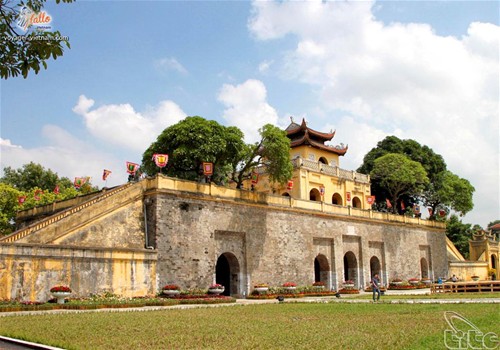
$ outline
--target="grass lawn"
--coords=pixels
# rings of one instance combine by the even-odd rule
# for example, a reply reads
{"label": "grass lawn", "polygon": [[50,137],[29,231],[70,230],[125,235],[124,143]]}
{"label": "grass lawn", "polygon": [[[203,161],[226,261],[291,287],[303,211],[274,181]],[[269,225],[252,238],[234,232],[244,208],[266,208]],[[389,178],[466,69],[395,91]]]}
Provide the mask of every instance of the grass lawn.
{"label": "grass lawn", "polygon": [[499,336],[500,304],[396,304],[298,303],[284,303],[221,307],[207,307],[183,310],[167,309],[160,311],[134,312],[109,312],[30,315],[0,317],[0,334],[7,336],[69,349],[237,349],[444,349],[443,332],[449,328],[443,316],[445,311],[454,311],[466,318],[483,332],[495,332]]}

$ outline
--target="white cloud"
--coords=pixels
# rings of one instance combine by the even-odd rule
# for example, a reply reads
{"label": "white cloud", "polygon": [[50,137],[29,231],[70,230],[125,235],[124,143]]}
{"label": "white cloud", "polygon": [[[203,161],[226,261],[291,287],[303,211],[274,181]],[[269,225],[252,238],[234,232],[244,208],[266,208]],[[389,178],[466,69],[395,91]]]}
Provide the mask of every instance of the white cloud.
{"label": "white cloud", "polygon": [[267,96],[267,91],[263,83],[258,80],[250,79],[236,86],[228,84],[223,85],[218,95],[218,100],[224,104],[226,108],[223,116],[229,125],[233,125],[238,127],[245,133],[245,142],[255,142],[259,140],[258,129],[266,124],[271,124],[276,125],[278,121],[278,116],[275,109],[268,104],[266,100]]}
{"label": "white cloud", "polygon": [[172,57],[168,57],[170,58],[165,58],[159,59],[154,62],[156,68],[160,71],[165,72],[174,71],[180,73],[184,75],[188,74],[188,71],[176,58]]}
{"label": "white cloud", "polygon": [[0,146],[7,147],[12,147],[16,148],[16,147],[18,148],[22,146],[13,145],[9,139],[4,139],[0,138]]}
{"label": "white cloud", "polygon": [[47,169],[51,169],[62,177],[67,177],[71,179],[82,176],[90,176],[92,184],[100,187],[104,186],[101,177],[104,168],[112,170],[113,174],[108,179],[108,186],[112,186],[123,183],[127,181],[127,176],[125,170],[125,160],[95,147],[91,142],[87,142],[80,140],[66,131],[55,125],[45,125],[42,130],[42,137],[47,141],[47,145],[34,148],[27,148],[7,142],[0,143],[2,169],[7,166],[17,169],[30,162],[41,164]]}
{"label": "white cloud", "polygon": [[90,109],[94,104],[93,100],[81,95],[77,104],[72,110],[83,117],[88,130],[93,136],[112,144],[129,149],[143,152],[156,138],[162,130],[186,117],[186,115],[177,104],[171,101],[162,101],[155,107],[149,107],[145,113],[136,112],[130,104],[111,105],[104,105],[92,110]]}
{"label": "white cloud", "polygon": [[[322,109],[326,115],[335,113],[345,115],[337,126],[337,137],[350,144],[347,159],[354,155],[356,161],[386,135],[394,134],[401,138],[412,139],[428,146],[443,156],[450,170],[469,181],[476,187],[475,210],[467,217],[482,225],[500,217],[498,184],[499,154],[498,150],[499,88],[499,49],[500,27],[485,23],[471,23],[466,34],[462,38],[438,36],[429,24],[410,23],[404,24],[395,22],[388,25],[376,20],[372,10],[373,2],[267,2],[255,1],[253,5],[253,14],[248,23],[249,29],[258,40],[276,40],[292,34],[296,39],[295,50],[284,52],[274,66],[281,67],[280,76],[307,84],[320,92],[318,101],[310,101]],[[341,127],[345,127],[349,135],[339,133]]]}

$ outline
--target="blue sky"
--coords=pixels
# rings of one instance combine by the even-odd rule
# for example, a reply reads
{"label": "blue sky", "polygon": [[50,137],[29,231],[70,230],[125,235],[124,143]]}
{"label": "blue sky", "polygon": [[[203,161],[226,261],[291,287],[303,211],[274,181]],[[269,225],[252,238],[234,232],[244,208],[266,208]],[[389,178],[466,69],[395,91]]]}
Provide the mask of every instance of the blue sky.
{"label": "blue sky", "polygon": [[141,162],[142,153],[163,129],[189,115],[198,115],[242,128],[248,141],[256,141],[258,128],[268,122],[285,128],[292,115],[297,121],[304,117],[312,128],[323,131],[338,130],[333,143],[349,144],[349,151],[339,164],[342,168],[356,170],[366,153],[386,136],[393,135],[425,144],[444,157],[450,171],[470,181],[476,189],[474,197],[475,208],[463,221],[483,225],[500,218],[499,197],[498,59],[499,45],[498,1],[484,1],[276,2],[222,1],[79,1],[72,4],[49,4],[44,8],[53,18],[51,26],[70,38],[71,48],[60,58],[49,62],[48,69],[25,79],[19,77],[1,81],[0,166],[18,167],[33,160],[67,177],[92,176],[94,185],[105,186],[100,177],[104,168],[112,170],[107,186],[126,182],[125,161]]}

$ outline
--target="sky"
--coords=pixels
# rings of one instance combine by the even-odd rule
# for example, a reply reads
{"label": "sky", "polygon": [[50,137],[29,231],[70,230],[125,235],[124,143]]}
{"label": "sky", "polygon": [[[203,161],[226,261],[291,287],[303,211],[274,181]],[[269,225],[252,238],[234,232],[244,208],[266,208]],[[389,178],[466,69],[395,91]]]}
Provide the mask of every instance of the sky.
{"label": "sky", "polygon": [[[127,182],[126,161],[140,163],[145,150],[165,128],[189,116],[195,115],[241,128],[248,143],[257,141],[259,128],[268,122],[283,128],[290,124],[290,116],[298,123],[304,118],[312,129],[325,132],[337,130],[332,144],[348,144],[349,150],[340,161],[340,168],[355,170],[361,165],[365,154],[387,136],[394,135],[402,139],[412,139],[442,155],[450,171],[470,181],[475,188],[474,209],[463,218],[463,222],[485,226],[500,217],[499,182],[499,3],[495,1],[300,1],[80,1],[70,4],[48,3],[43,9],[51,18],[50,27],[69,37],[71,48],[37,75],[30,73],[27,79],[18,77],[0,81],[0,167],[16,168],[33,161],[66,177],[91,176],[93,184],[101,187],[118,185]],[[104,168],[113,171],[105,183],[101,177]]]}

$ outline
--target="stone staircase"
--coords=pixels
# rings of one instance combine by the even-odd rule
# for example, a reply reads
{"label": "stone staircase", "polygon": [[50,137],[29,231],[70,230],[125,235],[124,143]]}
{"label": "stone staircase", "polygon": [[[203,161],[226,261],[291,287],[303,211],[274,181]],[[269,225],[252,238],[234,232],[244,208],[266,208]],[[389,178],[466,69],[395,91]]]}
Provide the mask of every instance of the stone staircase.
{"label": "stone staircase", "polygon": [[25,227],[9,235],[0,238],[0,244],[5,243],[31,243],[48,244],[52,243],[60,237],[75,229],[84,225],[123,206],[125,202],[138,199],[142,197],[142,187],[140,183],[128,183],[104,192],[78,205],[73,206]]}

